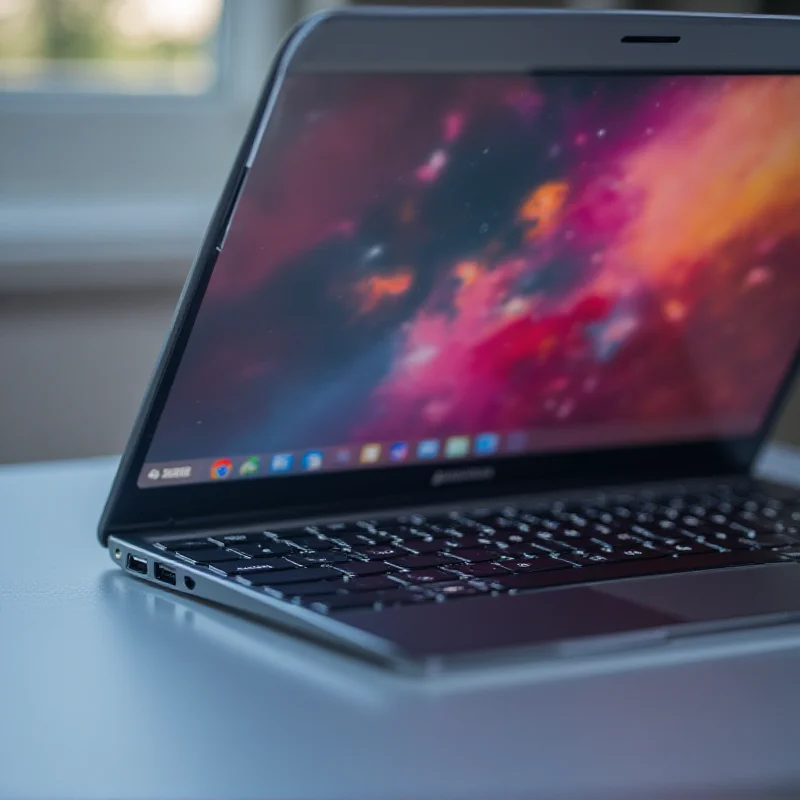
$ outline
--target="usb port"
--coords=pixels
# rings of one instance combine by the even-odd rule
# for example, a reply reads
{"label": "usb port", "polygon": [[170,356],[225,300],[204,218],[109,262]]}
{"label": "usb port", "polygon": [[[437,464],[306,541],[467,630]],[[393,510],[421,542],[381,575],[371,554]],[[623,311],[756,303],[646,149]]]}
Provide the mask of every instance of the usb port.
{"label": "usb port", "polygon": [[154,575],[157,580],[170,585],[175,586],[176,584],[176,575],[175,571],[168,567],[155,561],[154,563]]}
{"label": "usb port", "polygon": [[128,570],[141,574],[147,575],[148,571],[148,564],[147,560],[128,553],[126,564]]}

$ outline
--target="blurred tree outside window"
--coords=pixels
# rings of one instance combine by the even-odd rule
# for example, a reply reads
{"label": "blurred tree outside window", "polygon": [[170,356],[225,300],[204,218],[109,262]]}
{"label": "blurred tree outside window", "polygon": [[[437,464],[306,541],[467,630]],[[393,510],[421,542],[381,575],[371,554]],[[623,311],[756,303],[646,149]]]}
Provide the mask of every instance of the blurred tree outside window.
{"label": "blurred tree outside window", "polygon": [[222,0],[0,0],[0,92],[69,91],[127,94],[201,94],[213,87],[217,76],[215,52],[223,5]]}
{"label": "blurred tree outside window", "polygon": [[278,43],[305,5],[298,0],[0,0],[0,292],[103,287],[108,281],[143,288],[181,283],[227,174]]}

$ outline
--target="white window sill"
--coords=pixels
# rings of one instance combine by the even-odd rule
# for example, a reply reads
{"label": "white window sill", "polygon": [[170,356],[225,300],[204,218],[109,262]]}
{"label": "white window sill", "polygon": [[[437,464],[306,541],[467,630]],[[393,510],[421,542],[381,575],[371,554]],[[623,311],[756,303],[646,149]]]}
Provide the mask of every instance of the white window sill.
{"label": "white window sill", "polygon": [[0,206],[0,291],[42,291],[176,287],[182,284],[213,210],[213,202],[177,198],[171,201],[110,203],[35,205]]}
{"label": "white window sill", "polygon": [[180,287],[199,245],[218,194],[223,185],[277,45],[301,8],[294,0],[232,0],[225,4],[218,39],[218,82],[208,94],[199,97],[86,95],[79,93],[0,93],[0,174],[0,292],[173,287]]}

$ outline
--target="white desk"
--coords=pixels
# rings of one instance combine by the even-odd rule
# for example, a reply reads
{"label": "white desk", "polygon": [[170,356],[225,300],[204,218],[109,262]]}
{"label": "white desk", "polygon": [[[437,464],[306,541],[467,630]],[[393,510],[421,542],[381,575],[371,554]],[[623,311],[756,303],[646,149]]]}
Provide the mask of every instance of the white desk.
{"label": "white desk", "polygon": [[[700,646],[577,662],[555,674],[545,669],[521,666],[424,683],[396,677],[278,633],[260,625],[140,583],[113,567],[95,539],[95,524],[115,467],[114,459],[0,468],[0,798],[347,798],[353,800],[452,798],[614,797],[755,796],[800,784],[800,628],[766,632],[753,639],[715,639]],[[800,475],[800,458],[786,452],[773,454],[771,465],[784,473]]]}

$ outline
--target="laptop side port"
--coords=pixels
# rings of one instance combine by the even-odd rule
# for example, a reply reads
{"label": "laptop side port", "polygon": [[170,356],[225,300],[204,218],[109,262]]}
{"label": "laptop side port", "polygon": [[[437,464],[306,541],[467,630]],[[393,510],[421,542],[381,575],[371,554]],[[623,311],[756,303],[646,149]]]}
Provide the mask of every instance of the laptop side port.
{"label": "laptop side port", "polygon": [[175,571],[169,567],[158,562],[154,562],[154,575],[155,579],[166,584],[173,586],[177,583]]}
{"label": "laptop side port", "polygon": [[148,563],[146,559],[130,554],[127,555],[126,565],[128,570],[144,575],[147,575],[148,571]]}

